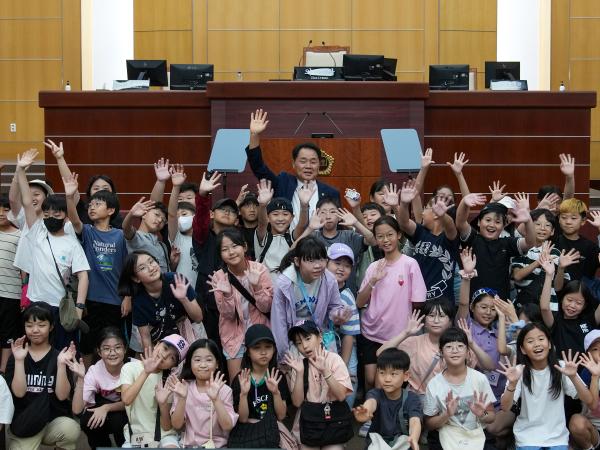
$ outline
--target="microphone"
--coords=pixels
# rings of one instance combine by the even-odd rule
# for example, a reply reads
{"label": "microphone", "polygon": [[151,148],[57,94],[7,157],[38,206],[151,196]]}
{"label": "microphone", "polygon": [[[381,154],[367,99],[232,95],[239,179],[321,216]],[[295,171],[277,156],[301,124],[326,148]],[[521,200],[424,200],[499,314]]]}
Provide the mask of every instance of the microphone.
{"label": "microphone", "polygon": [[[333,61],[334,62],[334,66],[333,66],[334,68],[337,67],[337,64],[335,59],[330,51],[327,51],[327,52]],[[325,41],[322,41],[322,45],[325,46]]]}
{"label": "microphone", "polygon": [[[299,60],[297,66],[301,66],[300,65],[304,56],[304,49],[303,49]],[[310,48],[311,45],[313,41],[312,40],[312,39],[308,41],[308,45],[307,45],[306,49]]]}
{"label": "microphone", "polygon": [[296,129],[293,134],[295,136],[298,132],[304,123],[311,114],[311,113],[307,111],[304,115],[301,121]]}
{"label": "microphone", "polygon": [[323,113],[322,111],[322,115],[328,119],[333,125],[340,134],[342,135],[344,134],[342,131],[335,122],[325,110]]}

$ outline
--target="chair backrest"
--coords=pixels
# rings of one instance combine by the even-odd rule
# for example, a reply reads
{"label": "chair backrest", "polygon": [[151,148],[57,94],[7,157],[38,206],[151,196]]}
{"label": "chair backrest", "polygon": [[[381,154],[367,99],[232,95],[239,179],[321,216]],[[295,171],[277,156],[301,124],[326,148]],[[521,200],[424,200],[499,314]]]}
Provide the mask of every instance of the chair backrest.
{"label": "chair backrest", "polygon": [[343,55],[350,53],[350,46],[345,46],[330,45],[328,46],[320,46],[304,47],[303,54],[303,66],[312,67],[329,67],[333,66],[338,67],[343,67]]}

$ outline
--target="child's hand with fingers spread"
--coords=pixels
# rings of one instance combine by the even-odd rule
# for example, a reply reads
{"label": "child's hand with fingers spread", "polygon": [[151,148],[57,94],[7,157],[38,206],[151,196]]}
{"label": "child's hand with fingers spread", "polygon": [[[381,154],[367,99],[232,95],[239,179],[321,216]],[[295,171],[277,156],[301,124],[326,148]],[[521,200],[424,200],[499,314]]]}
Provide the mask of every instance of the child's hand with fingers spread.
{"label": "child's hand with fingers spread", "polygon": [[422,154],[421,159],[421,167],[424,168],[428,168],[430,165],[435,163],[432,158],[433,158],[433,152],[432,148],[427,148],[424,154]]}
{"label": "child's hand with fingers spread", "polygon": [[271,394],[276,395],[280,394],[279,388],[279,384],[281,381],[283,376],[277,368],[267,369],[266,378],[266,384],[267,388]]}
{"label": "child's hand with fingers spread", "polygon": [[251,373],[249,368],[245,368],[239,373],[238,378],[239,383],[240,387],[240,393],[242,396],[247,395],[251,388]]}
{"label": "child's hand with fingers spread", "polygon": [[173,186],[181,186],[185,181],[187,177],[184,170],[184,166],[180,164],[175,164],[177,165],[172,165],[169,171],[170,173],[171,179]]}
{"label": "child's hand with fingers spread", "polygon": [[521,378],[523,372],[524,366],[523,364],[516,365],[516,357],[512,357],[512,361],[507,357],[505,357],[505,363],[500,362],[500,366],[502,367],[502,370],[498,369],[498,372],[502,374],[507,378],[508,382],[516,384]]}
{"label": "child's hand with fingers spread", "polygon": [[408,321],[405,329],[406,333],[410,336],[415,335],[420,332],[424,325],[425,316],[420,314],[419,310],[413,310],[411,316]]}
{"label": "child's hand with fingers spread", "polygon": [[408,180],[402,184],[402,187],[400,193],[400,201],[405,204],[409,204],[415,199],[418,194],[418,189],[416,185],[416,180]]}
{"label": "child's hand with fingers spread", "polygon": [[[566,254],[564,249],[563,249],[559,258],[559,267],[563,269],[571,265],[579,263],[580,257],[580,253],[574,249],[570,249]],[[600,259],[600,253],[599,256]]]}
{"label": "child's hand with fingers spread", "polygon": [[288,351],[284,357],[283,362],[283,363],[291,368],[297,372],[303,372],[304,368],[304,366],[303,362],[301,358],[297,356],[295,356],[290,352]]}
{"label": "child's hand with fingers spread", "polygon": [[477,260],[475,255],[470,247],[465,247],[460,254],[461,261],[463,268],[464,274],[472,274],[475,270]]}
{"label": "child's hand with fingers spread", "polygon": [[571,348],[566,354],[563,350],[562,353],[562,358],[565,366],[560,366],[560,364],[555,364],[554,367],[563,374],[569,377],[577,376],[577,370],[579,363],[579,352],[576,352],[573,356]]}
{"label": "child's hand with fingers spread", "polygon": [[591,353],[582,353],[579,360],[579,364],[586,368],[590,372],[592,376],[600,377],[600,361],[595,360]]}
{"label": "child's hand with fingers spread", "polygon": [[457,175],[461,174],[464,167],[469,161],[469,159],[465,160],[466,156],[464,152],[460,152],[459,154],[455,152],[454,155],[454,159],[453,163],[447,162],[446,163],[452,170],[453,171],[455,175]]}
{"label": "child's hand with fingers spread", "polygon": [[216,171],[211,174],[210,178],[206,179],[206,173],[203,173],[199,187],[199,194],[206,195],[211,192],[215,190],[221,183],[218,182],[222,175]]}
{"label": "child's hand with fingers spread", "polygon": [[500,179],[496,181],[493,181],[492,186],[488,186],[490,192],[492,197],[492,202],[497,202],[501,200],[506,194],[504,192],[505,187],[506,189],[506,185],[501,185]]}
{"label": "child's hand with fingers spread", "polygon": [[160,158],[155,164],[154,162],[154,168],[157,181],[164,182],[169,179],[171,175],[169,169],[169,159]]}
{"label": "child's hand with fingers spread", "polygon": [[484,196],[485,195],[472,193],[465,196],[464,196],[462,201],[470,208],[471,208],[484,205],[486,201],[486,197]]}
{"label": "child's hand with fingers spread", "polygon": [[211,374],[211,377],[208,386],[207,392],[206,392],[209,397],[213,402],[218,399],[218,395],[221,389],[225,384],[224,374],[217,371],[217,372]]}
{"label": "child's hand with fingers spread", "polygon": [[388,205],[393,207],[399,205],[399,193],[397,185],[391,183],[388,185],[384,186],[383,190],[384,196],[383,201]]}

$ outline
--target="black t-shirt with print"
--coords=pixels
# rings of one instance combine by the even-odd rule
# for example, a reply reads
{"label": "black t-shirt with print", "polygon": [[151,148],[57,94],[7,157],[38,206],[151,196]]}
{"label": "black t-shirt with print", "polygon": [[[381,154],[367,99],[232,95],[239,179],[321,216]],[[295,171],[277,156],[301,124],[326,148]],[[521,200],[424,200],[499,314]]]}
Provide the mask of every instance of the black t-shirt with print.
{"label": "black t-shirt with print", "polygon": [[566,319],[561,311],[553,312],[554,319],[554,323],[551,330],[552,340],[555,346],[556,354],[560,360],[562,351],[568,352],[569,348],[573,350],[573,354],[576,352],[584,353],[584,341],[585,335],[597,327],[594,313],[583,314],[575,319]]}
{"label": "black t-shirt with print", "polygon": [[476,268],[478,276],[471,280],[471,294],[481,288],[491,288],[497,291],[500,298],[505,299],[509,298],[510,286],[510,266],[511,258],[520,255],[517,238],[509,237],[492,240],[487,239],[480,235],[473,227],[470,233],[466,240],[462,241],[461,247],[471,247],[477,258],[477,264]]}
{"label": "black t-shirt with print", "polygon": [[[51,348],[45,356],[36,362],[29,353],[26,357],[24,363],[27,387],[25,396],[20,398],[13,395],[13,399],[15,410],[12,423],[31,424],[41,420],[47,423],[58,417],[72,417],[70,400],[59,400],[55,395],[57,371],[57,358],[59,354],[58,350]],[[11,355],[8,361],[5,374],[5,380],[10,388],[14,376],[15,364],[15,358]],[[71,372],[67,369],[67,375],[72,391],[74,385]]]}
{"label": "black t-shirt with print", "polygon": [[[269,409],[274,407],[272,396],[266,385],[265,378],[255,385],[253,380],[247,396],[249,411],[249,418],[258,420],[262,419]],[[231,385],[233,393],[233,402],[235,410],[238,411],[240,399],[240,389],[239,378],[237,375]],[[285,375],[279,383],[279,388],[280,394],[284,402],[288,403],[290,395]]]}

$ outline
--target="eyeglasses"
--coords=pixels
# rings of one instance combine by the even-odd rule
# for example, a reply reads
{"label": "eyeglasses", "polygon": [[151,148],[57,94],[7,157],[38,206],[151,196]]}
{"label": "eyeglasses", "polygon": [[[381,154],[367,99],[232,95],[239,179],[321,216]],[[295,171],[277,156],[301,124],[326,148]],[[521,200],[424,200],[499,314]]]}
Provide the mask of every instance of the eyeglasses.
{"label": "eyeglasses", "polygon": [[135,273],[143,272],[147,272],[153,267],[157,266],[158,262],[154,259],[150,259],[146,264],[138,266],[135,271]]}
{"label": "eyeglasses", "polygon": [[545,230],[549,230],[553,229],[553,225],[550,223],[546,223],[534,222],[535,229],[536,228],[540,228]]}
{"label": "eyeglasses", "polygon": [[445,345],[444,344],[443,351],[460,353],[466,351],[467,347],[464,343],[458,343],[454,342],[456,343],[449,343]]}
{"label": "eyeglasses", "polygon": [[124,352],[125,348],[125,347],[121,345],[118,345],[114,347],[104,346],[100,348],[101,353],[105,354],[109,354],[112,352],[116,353],[120,353]]}
{"label": "eyeglasses", "polygon": [[387,233],[389,234],[381,235],[376,235],[376,240],[379,241],[389,240],[393,240],[397,238],[397,234],[395,233]]}

